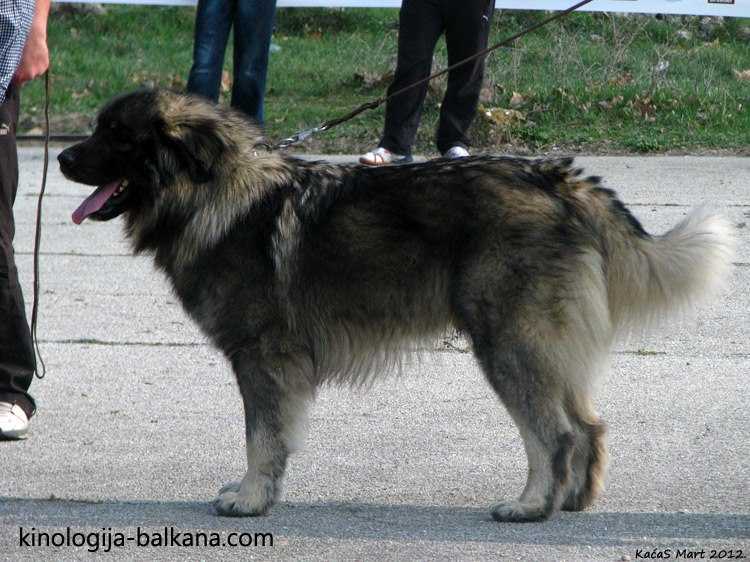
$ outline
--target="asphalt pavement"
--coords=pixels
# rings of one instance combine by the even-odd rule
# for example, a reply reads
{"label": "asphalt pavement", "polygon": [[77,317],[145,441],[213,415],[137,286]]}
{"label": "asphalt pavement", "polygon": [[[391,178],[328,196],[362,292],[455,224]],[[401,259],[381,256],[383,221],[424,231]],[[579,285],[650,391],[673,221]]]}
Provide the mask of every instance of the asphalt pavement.
{"label": "asphalt pavement", "polygon": [[[48,375],[31,386],[39,408],[26,441],[0,443],[0,560],[83,560],[107,550],[107,559],[146,560],[302,559],[306,560],[455,559],[564,560],[710,559],[712,552],[750,557],[750,413],[747,405],[750,347],[750,159],[738,157],[578,157],[588,172],[605,177],[651,233],[663,232],[696,205],[706,203],[726,214],[737,228],[739,246],[733,278],[724,294],[689,318],[672,321],[656,333],[615,345],[610,372],[596,402],[609,425],[610,468],[607,490],[592,509],[533,524],[498,524],[489,519],[489,505],[520,493],[527,473],[519,434],[485,382],[462,339],[445,339],[409,358],[403,372],[364,390],[325,388],[314,407],[305,445],[290,461],[282,500],[266,518],[218,518],[209,505],[221,485],[244,474],[243,416],[240,398],[228,367],[181,311],[179,304],[147,257],[132,257],[118,221],[74,225],[69,216],[90,189],[65,181],[53,161],[50,171],[41,256],[42,294],[39,335]],[[34,211],[41,178],[42,149],[31,146],[21,148],[21,177],[17,205],[17,259],[27,302],[30,306]]]}

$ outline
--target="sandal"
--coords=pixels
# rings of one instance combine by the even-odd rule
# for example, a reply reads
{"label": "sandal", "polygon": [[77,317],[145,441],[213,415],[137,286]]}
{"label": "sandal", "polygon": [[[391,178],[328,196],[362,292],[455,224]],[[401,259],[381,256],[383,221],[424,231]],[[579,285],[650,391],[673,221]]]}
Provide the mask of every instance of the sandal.
{"label": "sandal", "polygon": [[359,163],[369,166],[381,166],[395,164],[402,164],[411,162],[413,158],[409,155],[399,155],[394,153],[383,147],[377,147],[377,148],[363,155],[359,159]]}

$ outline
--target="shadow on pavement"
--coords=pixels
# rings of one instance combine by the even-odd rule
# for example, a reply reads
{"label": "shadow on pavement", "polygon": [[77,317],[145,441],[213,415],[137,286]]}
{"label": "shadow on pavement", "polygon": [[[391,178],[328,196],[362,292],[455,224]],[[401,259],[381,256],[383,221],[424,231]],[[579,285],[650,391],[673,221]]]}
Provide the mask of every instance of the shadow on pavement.
{"label": "shadow on pavement", "polygon": [[227,518],[214,515],[209,503],[172,501],[164,502],[89,501],[54,499],[47,500],[0,497],[0,525],[49,530],[56,527],[86,528],[173,527],[178,531],[192,530],[269,532],[288,537],[475,542],[504,543],[522,543],[536,545],[582,545],[603,546],[636,545],[653,542],[683,546],[688,542],[750,538],[750,514],[670,513],[623,513],[601,512],[564,513],[547,522],[532,524],[499,524],[490,520],[487,509],[452,506],[389,505],[360,503],[281,503],[265,518]]}

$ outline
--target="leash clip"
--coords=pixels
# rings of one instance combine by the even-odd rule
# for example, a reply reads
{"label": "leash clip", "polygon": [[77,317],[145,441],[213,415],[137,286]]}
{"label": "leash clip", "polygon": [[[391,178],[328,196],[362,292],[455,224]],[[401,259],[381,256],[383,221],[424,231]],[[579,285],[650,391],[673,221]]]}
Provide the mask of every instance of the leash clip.
{"label": "leash clip", "polygon": [[317,127],[318,126],[311,128],[298,132],[291,136],[281,140],[275,146],[276,149],[282,149],[287,148],[292,145],[302,142],[312,136],[316,133],[325,130],[325,128]]}

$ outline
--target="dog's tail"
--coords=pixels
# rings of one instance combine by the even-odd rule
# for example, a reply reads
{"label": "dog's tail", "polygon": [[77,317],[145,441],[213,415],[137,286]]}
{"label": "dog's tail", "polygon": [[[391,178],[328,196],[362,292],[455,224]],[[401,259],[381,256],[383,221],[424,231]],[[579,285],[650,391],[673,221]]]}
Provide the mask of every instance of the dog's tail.
{"label": "dog's tail", "polygon": [[665,234],[657,236],[647,234],[624,206],[618,203],[611,208],[620,228],[615,227],[609,234],[605,228],[608,296],[611,326],[619,333],[638,331],[658,323],[671,313],[687,311],[700,301],[716,293],[728,280],[735,248],[735,239],[732,225],[723,217],[702,208],[695,209],[684,219]]}

